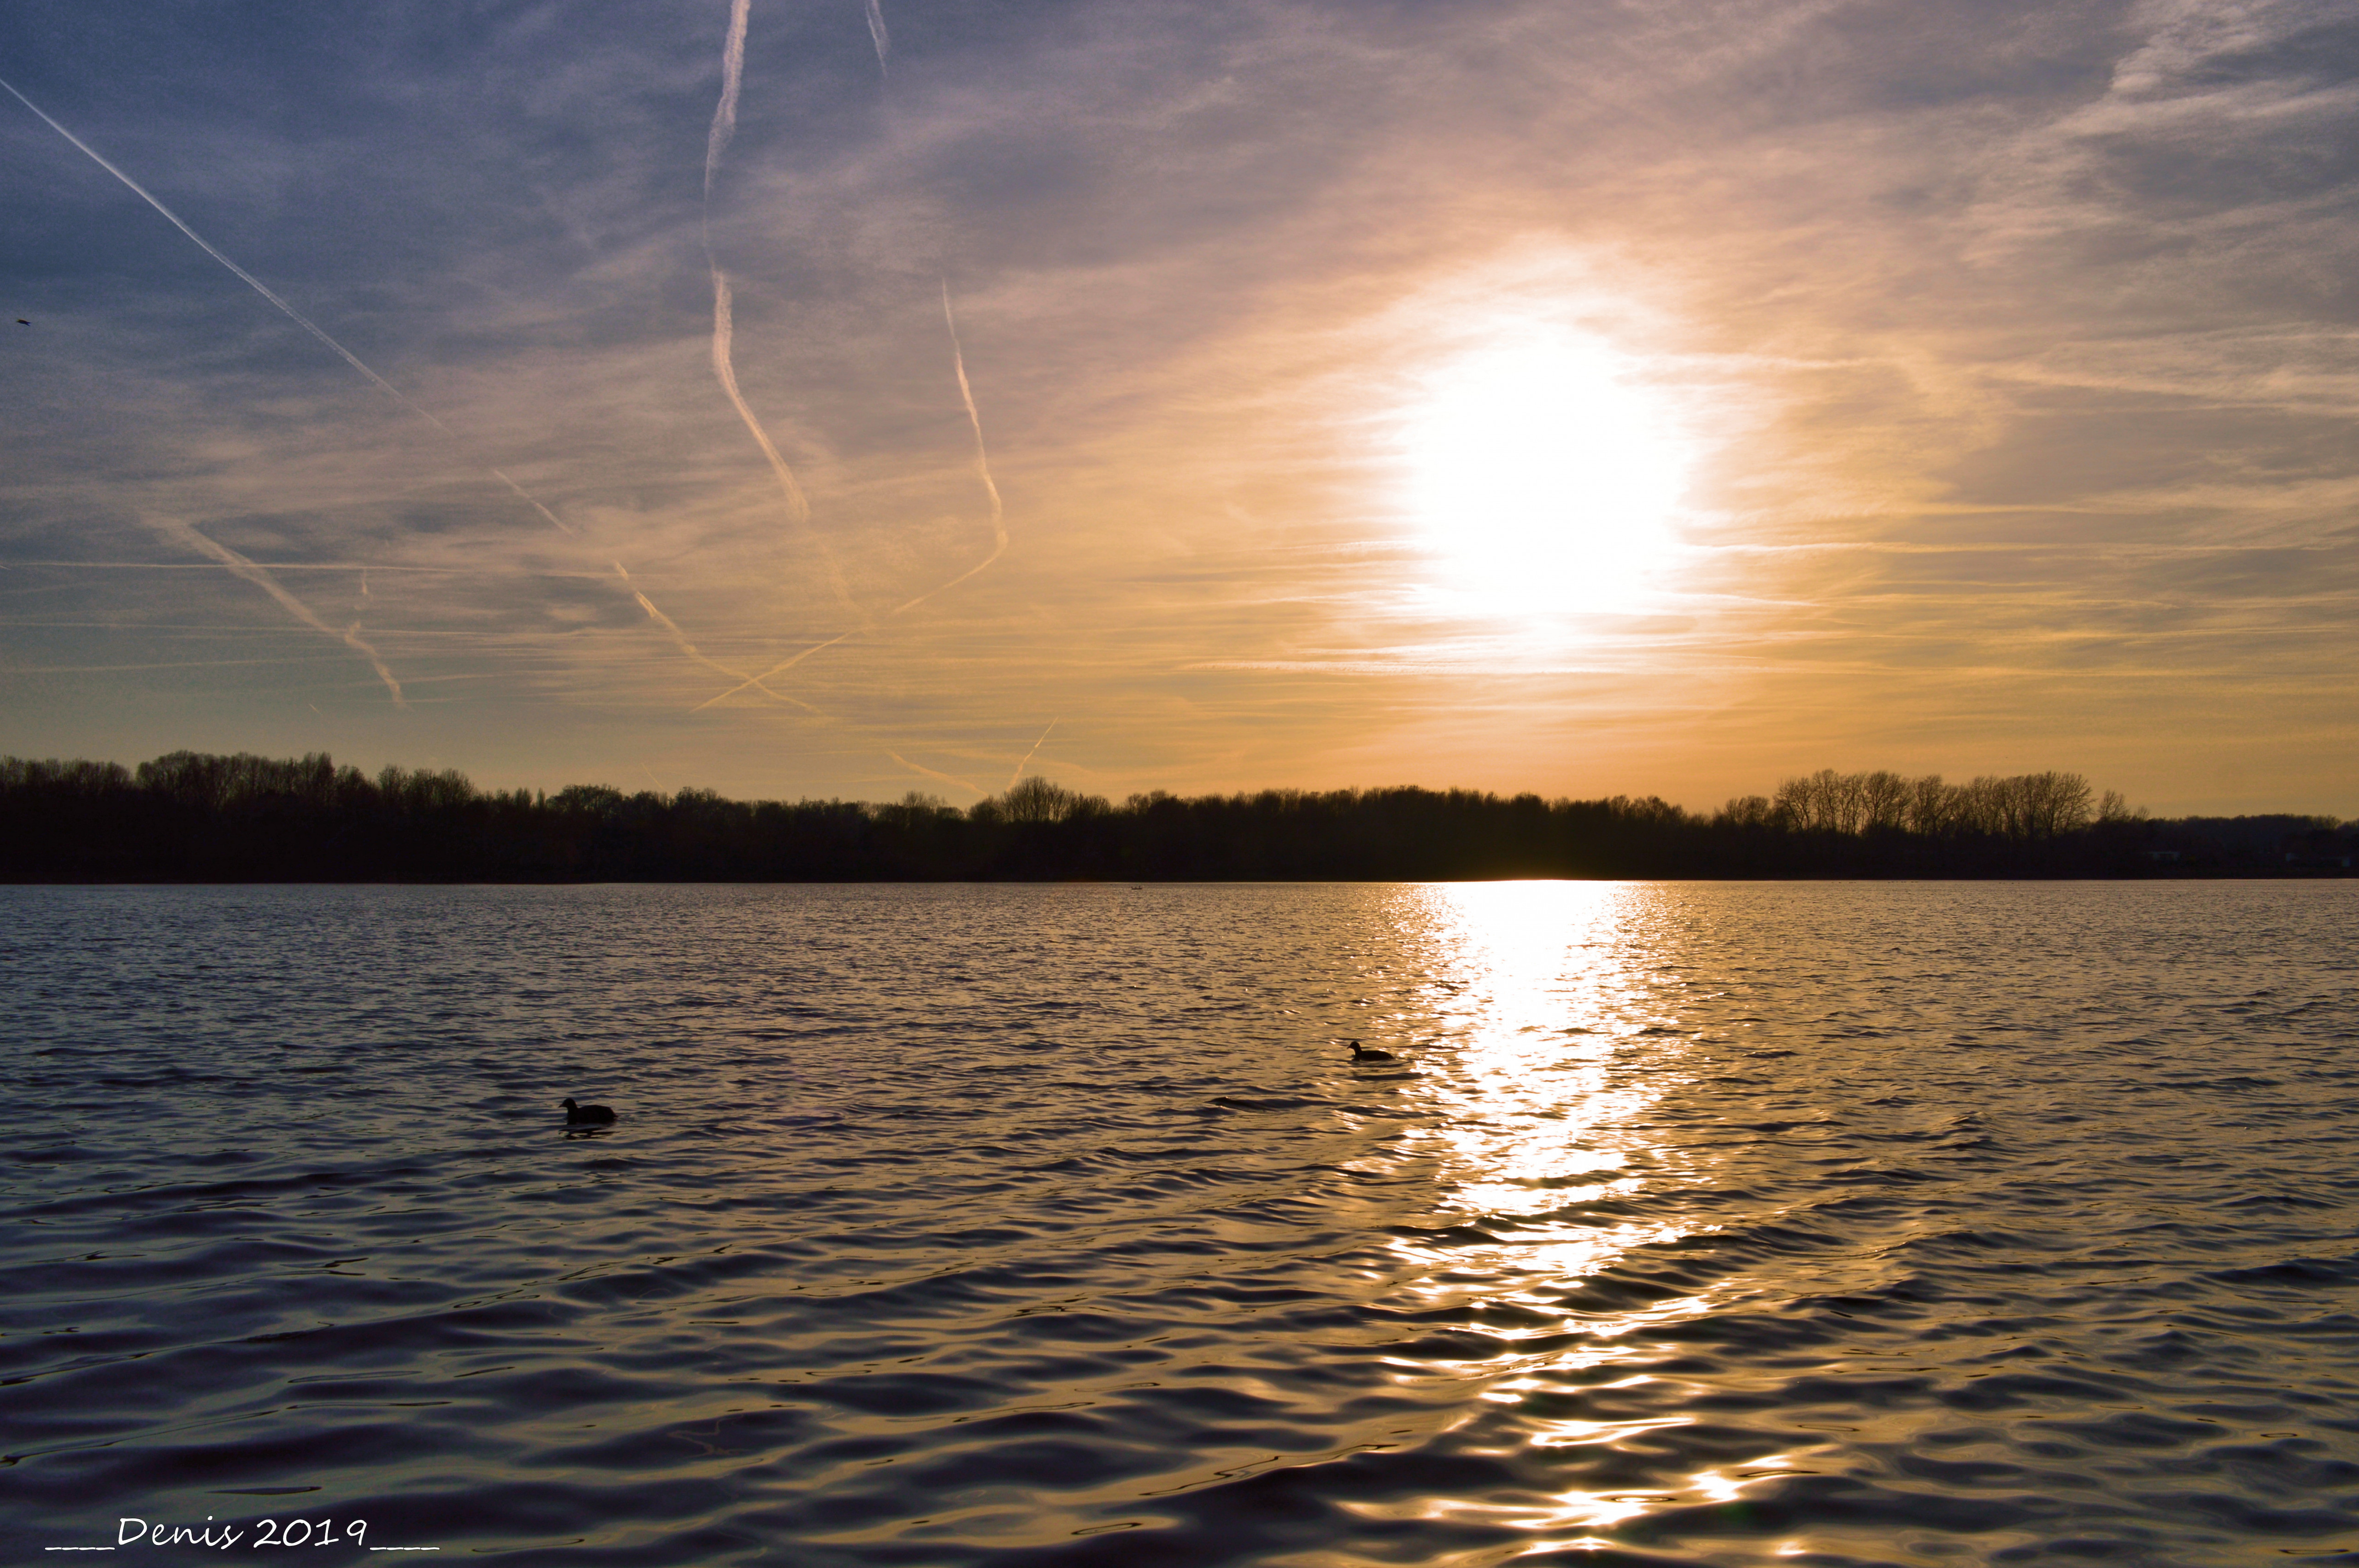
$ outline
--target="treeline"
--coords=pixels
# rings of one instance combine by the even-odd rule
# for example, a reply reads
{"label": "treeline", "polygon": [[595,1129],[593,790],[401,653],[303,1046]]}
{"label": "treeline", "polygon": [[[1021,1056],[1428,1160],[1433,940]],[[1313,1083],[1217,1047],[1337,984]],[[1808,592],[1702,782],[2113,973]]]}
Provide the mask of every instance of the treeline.
{"label": "treeline", "polygon": [[1962,784],[1947,784],[1939,774],[1909,779],[1886,770],[1849,774],[1823,769],[1815,774],[1787,780],[1771,798],[1756,795],[1732,800],[1720,815],[1733,824],[1810,834],[1852,837],[1902,834],[1928,839],[1973,837],[2014,842],[2056,839],[2099,823],[2126,822],[2136,816],[2119,794],[2110,791],[2094,799],[2088,780],[2076,773],[2048,772],[2004,777],[1983,776]]}
{"label": "treeline", "polygon": [[462,773],[386,768],[372,778],[321,753],[292,761],[181,752],[137,766],[0,758],[0,880],[17,881],[470,881],[1471,880],[1504,878],[2004,877],[2348,874],[2355,832],[2329,816],[2152,819],[2074,773],[2045,773],[1967,782],[1823,771],[1701,815],[1651,797],[1582,801],[1414,787],[1209,795],[1135,795],[1120,804],[1032,778],[962,811],[919,794],[897,803],[735,801],[693,788],[669,795],[580,784],[557,793],[480,791]]}

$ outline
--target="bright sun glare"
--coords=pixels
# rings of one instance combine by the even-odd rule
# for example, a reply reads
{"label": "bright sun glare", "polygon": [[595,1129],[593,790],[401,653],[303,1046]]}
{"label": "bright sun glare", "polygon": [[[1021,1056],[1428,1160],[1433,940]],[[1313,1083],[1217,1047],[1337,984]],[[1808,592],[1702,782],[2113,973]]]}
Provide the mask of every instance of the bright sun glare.
{"label": "bright sun glare", "polygon": [[1453,587],[1493,611],[1608,611],[1630,608],[1648,567],[1669,541],[1669,517],[1686,484],[1686,457],[1660,399],[1627,378],[1619,357],[1596,341],[1557,330],[1469,353],[1435,373],[1407,426],[1410,508],[1450,571]]}

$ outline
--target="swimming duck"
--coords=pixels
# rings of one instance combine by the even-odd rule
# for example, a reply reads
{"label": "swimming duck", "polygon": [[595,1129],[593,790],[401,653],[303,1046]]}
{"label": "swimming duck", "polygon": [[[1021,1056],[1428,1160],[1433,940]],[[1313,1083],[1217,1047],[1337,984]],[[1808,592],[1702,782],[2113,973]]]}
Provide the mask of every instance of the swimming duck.
{"label": "swimming duck", "polygon": [[611,1108],[602,1105],[580,1105],[570,1096],[562,1101],[569,1124],[613,1124],[616,1119],[616,1114]]}
{"label": "swimming duck", "polygon": [[1349,1043],[1352,1053],[1352,1059],[1355,1062],[1390,1062],[1399,1059],[1393,1054],[1383,1050],[1365,1047],[1356,1039]]}

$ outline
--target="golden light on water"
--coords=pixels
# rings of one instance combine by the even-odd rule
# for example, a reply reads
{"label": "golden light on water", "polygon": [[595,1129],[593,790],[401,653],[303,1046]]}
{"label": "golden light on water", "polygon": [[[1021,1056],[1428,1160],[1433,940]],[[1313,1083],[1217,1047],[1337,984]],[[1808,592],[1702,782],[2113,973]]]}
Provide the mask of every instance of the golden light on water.
{"label": "golden light on water", "polygon": [[1403,925],[1421,926],[1439,996],[1436,1022],[1451,1040],[1450,1067],[1428,1074],[1423,1087],[1439,1112],[1428,1128],[1437,1184],[1456,1208],[1488,1229],[1513,1233],[1499,1245],[1500,1273],[1549,1288],[1593,1274],[1636,1244],[1677,1238],[1656,1225],[1563,1222],[1550,1217],[1572,1206],[1609,1196],[1626,1182],[1627,1126],[1665,1091],[1668,1076],[1630,1084],[1613,1070],[1624,1037],[1656,1025],[1634,977],[1622,973],[1628,944],[1615,938],[1647,890],[1618,884],[1532,881],[1444,884],[1416,889]]}
{"label": "golden light on water", "polygon": [[[1640,957],[1661,949],[1655,929],[1671,917],[1660,889],[1631,884],[1527,881],[1437,885],[1405,891],[1397,923],[1405,950],[1419,955],[1435,1045],[1419,1084],[1433,1108],[1412,1157],[1430,1171],[1451,1238],[1441,1246],[1412,1236],[1396,1243],[1410,1261],[1401,1282],[1423,1309],[1508,1310],[1524,1328],[1486,1322],[1485,1334],[1512,1342],[1504,1354],[1458,1373],[1480,1384],[1467,1424],[1499,1419],[1532,1447],[1561,1451],[1572,1474],[1590,1467],[1582,1450],[1602,1456],[1689,1422],[1685,1416],[1583,1411],[1588,1397],[1650,1382],[1648,1335],[1721,1305],[1718,1289],[1646,1302],[1618,1313],[1567,1304],[1566,1292],[1614,1269],[1637,1249],[1674,1244],[1691,1232],[1623,1206],[1685,1158],[1649,1141],[1661,1100],[1690,1083],[1690,1023],[1680,1016],[1679,984]],[[1468,1504],[1441,1510],[1534,1532],[1532,1549],[1610,1547],[1605,1532],[1667,1508],[1741,1504],[1746,1484],[1786,1469],[1788,1454],[1753,1460],[1740,1475],[1705,1464],[1671,1488],[1571,1487],[1512,1505]],[[1405,1376],[1433,1376],[1431,1365],[1404,1360]]]}
{"label": "golden light on water", "polygon": [[1670,518],[1687,485],[1689,460],[1670,408],[1635,377],[1632,367],[1604,343],[1568,328],[1523,326],[1445,362],[1428,377],[1403,429],[1408,509],[1443,567],[1443,588],[1485,611],[1514,613],[1629,609],[1670,541]]}
{"label": "golden light on water", "polygon": [[[1622,935],[1647,890],[1623,884],[1547,881],[1441,884],[1418,890],[1456,989],[1444,1008],[1445,1024],[1463,1033],[1450,1076],[1433,1086],[1455,1111],[1445,1134],[1461,1145],[1457,1186],[1462,1198],[1490,1212],[1545,1211],[1570,1202],[1572,1184],[1603,1191],[1624,1162],[1619,1129],[1662,1092],[1666,1080],[1657,1076],[1642,1087],[1616,1080],[1613,1064],[1623,1037],[1661,1026],[1637,978],[1624,972],[1627,941]],[[1583,1226],[1585,1244],[1599,1233]]]}

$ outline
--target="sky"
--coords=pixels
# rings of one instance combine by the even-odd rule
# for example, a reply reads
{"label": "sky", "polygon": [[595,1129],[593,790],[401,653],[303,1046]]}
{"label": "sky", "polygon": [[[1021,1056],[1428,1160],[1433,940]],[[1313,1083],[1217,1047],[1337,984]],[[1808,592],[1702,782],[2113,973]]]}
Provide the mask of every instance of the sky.
{"label": "sky", "polygon": [[2359,15],[2322,0],[1984,3],[1462,0],[681,0],[318,5],[15,0],[0,27],[0,752],[136,761],[182,748],[463,770],[486,787],[712,788],[740,798],[976,799],[1032,773],[1099,795],[1418,784],[1577,796],[1652,793],[1700,810],[1822,767],[1971,775],[2069,768],[2158,812],[2359,811]]}

